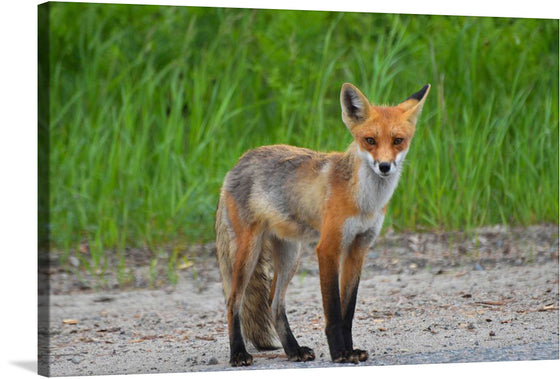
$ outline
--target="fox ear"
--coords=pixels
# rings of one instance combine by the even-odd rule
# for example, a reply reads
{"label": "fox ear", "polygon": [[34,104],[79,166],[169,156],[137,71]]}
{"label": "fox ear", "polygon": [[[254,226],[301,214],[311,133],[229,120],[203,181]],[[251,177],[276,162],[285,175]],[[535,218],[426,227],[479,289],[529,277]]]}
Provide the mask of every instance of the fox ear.
{"label": "fox ear", "polygon": [[421,112],[426,98],[432,85],[427,84],[421,89],[412,95],[404,101],[397,106],[405,111],[405,116],[412,124],[416,124],[418,118]]}
{"label": "fox ear", "polygon": [[344,83],[341,89],[340,100],[342,111],[342,120],[350,130],[357,124],[366,120],[370,114],[370,104],[367,98],[363,95],[361,91],[353,85],[349,83]]}

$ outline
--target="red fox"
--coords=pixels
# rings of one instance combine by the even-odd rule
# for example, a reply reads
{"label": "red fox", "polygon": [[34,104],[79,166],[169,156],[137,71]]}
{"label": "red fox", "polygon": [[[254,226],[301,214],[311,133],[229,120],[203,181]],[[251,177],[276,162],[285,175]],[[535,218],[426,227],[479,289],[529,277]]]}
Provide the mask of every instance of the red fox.
{"label": "red fox", "polygon": [[416,123],[430,89],[429,84],[396,106],[374,106],[353,84],[345,83],[341,89],[342,120],[355,139],[345,152],[324,153],[286,145],[263,146],[245,153],[234,168],[227,173],[220,193],[215,222],[217,255],[227,306],[227,317],[230,347],[230,365],[235,366],[251,365],[254,358],[247,352],[244,340],[250,340],[257,349],[274,349],[277,336],[291,361],[315,360],[314,350],[298,344],[292,332],[285,312],[285,294],[289,283],[296,271],[299,262],[302,242],[317,242],[316,251],[319,267],[320,284],[326,325],[325,331],[332,361],[339,363],[356,363],[369,359],[366,351],[354,348],[351,331],[361,271],[366,253],[380,232],[388,203],[396,187],[415,129]]}

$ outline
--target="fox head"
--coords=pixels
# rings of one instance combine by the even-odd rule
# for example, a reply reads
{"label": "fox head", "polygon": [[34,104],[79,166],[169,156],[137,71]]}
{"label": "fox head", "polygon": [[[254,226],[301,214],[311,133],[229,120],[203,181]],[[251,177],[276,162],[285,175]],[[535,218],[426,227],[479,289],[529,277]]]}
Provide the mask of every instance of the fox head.
{"label": "fox head", "polygon": [[387,177],[397,172],[407,153],[415,130],[415,126],[430,88],[429,84],[396,106],[376,106],[371,104],[358,88],[351,84],[346,83],[342,86],[340,98],[343,121],[353,136],[357,147],[358,155],[369,164],[375,173],[381,177]]}

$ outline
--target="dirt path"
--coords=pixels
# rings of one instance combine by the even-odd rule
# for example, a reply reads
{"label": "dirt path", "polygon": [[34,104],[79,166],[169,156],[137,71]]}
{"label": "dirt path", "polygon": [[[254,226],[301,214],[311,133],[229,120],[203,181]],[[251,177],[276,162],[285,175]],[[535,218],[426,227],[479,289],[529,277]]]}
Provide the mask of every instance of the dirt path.
{"label": "dirt path", "polygon": [[[540,226],[524,230],[503,230],[499,228],[479,230],[475,238],[459,238],[453,235],[419,234],[395,235],[389,232],[369,254],[360,287],[354,326],[355,346],[369,351],[371,359],[361,364],[376,365],[511,360],[558,359],[558,227]],[[68,285],[71,279],[68,275],[52,275],[49,325],[52,350],[39,364],[50,363],[50,376],[228,370],[228,342],[222,291],[215,262],[210,257],[196,262],[197,270],[180,271],[177,286],[159,289],[83,291]],[[250,369],[310,367],[331,367],[325,336],[316,262],[312,252],[308,252],[290,286],[287,297],[288,317],[300,343],[314,348],[317,358],[314,362],[300,363],[287,362],[282,350],[259,352],[251,349],[256,362]]]}

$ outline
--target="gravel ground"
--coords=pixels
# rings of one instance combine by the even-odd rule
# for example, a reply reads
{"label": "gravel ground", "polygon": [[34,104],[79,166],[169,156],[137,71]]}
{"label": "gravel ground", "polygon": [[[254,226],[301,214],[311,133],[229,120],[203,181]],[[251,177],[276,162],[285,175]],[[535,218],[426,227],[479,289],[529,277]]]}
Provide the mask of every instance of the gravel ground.
{"label": "gravel ground", "polygon": [[[469,236],[448,233],[396,234],[389,231],[370,252],[363,271],[354,324],[354,340],[356,347],[369,351],[369,360],[359,365],[380,365],[559,359],[558,267],[558,227],[543,225],[526,229],[484,228]],[[39,365],[52,376],[149,373],[230,370],[225,306],[215,260],[208,256],[194,260],[194,265],[179,271],[178,282],[173,286],[163,283],[158,289],[140,288],[149,269],[138,263],[133,270],[136,285],[117,290],[109,278],[103,291],[92,289],[94,281],[83,272],[78,280],[76,274],[51,266],[41,279],[50,278],[50,297],[40,296],[40,309],[49,317],[40,325],[39,344],[50,351],[39,359]],[[288,291],[287,300],[288,317],[299,343],[314,348],[317,359],[312,362],[300,363],[288,362],[282,350],[259,352],[249,347],[255,362],[252,367],[235,369],[259,369],[340,366],[331,363],[326,342],[316,261],[311,249],[305,255]]]}

